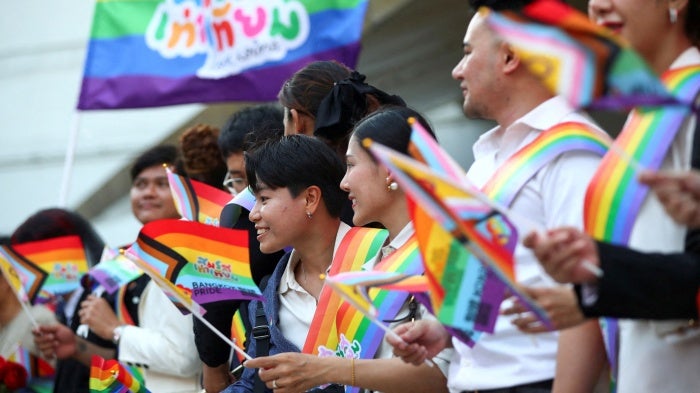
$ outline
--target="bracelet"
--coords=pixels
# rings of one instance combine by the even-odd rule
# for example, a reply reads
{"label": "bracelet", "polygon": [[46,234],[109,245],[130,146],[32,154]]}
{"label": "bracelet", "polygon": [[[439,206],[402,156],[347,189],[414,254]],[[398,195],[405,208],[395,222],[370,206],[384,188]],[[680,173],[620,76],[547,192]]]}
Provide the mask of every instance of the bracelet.
{"label": "bracelet", "polygon": [[353,357],[350,358],[351,362],[351,386],[355,386],[355,367],[354,362],[355,358]]}

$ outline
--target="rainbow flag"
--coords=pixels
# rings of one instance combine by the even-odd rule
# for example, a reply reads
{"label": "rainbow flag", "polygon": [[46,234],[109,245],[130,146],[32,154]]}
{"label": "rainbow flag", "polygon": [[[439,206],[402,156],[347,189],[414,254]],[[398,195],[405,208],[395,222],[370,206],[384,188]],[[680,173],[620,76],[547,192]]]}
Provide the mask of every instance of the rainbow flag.
{"label": "rainbow flag", "polygon": [[296,71],[311,61],[335,59],[354,68],[359,52],[362,27],[368,0],[212,0],[194,1],[168,0],[98,0],[96,4],[78,106],[82,110],[149,107],[198,102],[253,101],[274,101],[284,81]]}
{"label": "rainbow flag", "polygon": [[[466,250],[462,244],[436,222],[417,204],[409,202],[409,207],[426,268],[425,273],[430,289],[427,296],[416,296],[456,337],[468,345],[473,347],[482,332],[493,332],[498,314],[498,308],[503,298],[503,284]],[[487,197],[470,184],[463,169],[459,165],[415,119],[409,119],[412,129],[408,152],[415,159],[429,166],[432,170],[473,191],[469,197],[447,197],[443,200],[463,220],[477,219],[488,215],[494,210]],[[513,245],[518,237],[513,236]],[[451,294],[446,298],[445,293]]]}
{"label": "rainbow flag", "polygon": [[[322,357],[331,356],[363,358],[373,358],[383,337],[383,330],[369,320],[356,308],[344,302],[342,298],[328,286],[324,286],[321,292],[315,314],[310,327],[302,352],[306,353],[315,354]],[[329,272],[329,276],[335,275],[341,272],[359,271],[365,263],[376,255],[382,246],[387,236],[387,231],[377,229],[356,227],[351,229],[349,233],[345,235],[337,249]]]}
{"label": "rainbow flag", "polygon": [[206,303],[225,300],[244,299],[262,299],[261,293],[251,277],[249,260],[247,231],[216,227],[195,222],[180,220],[159,220],[143,225],[137,240],[127,251],[136,256],[162,277],[190,292],[192,300],[198,303]]}
{"label": "rainbow flag", "polygon": [[[513,258],[512,252],[506,248],[502,241],[496,241],[480,233],[476,228],[478,221],[467,221],[460,219],[458,214],[444,204],[445,196],[461,193],[463,197],[471,197],[473,192],[455,183],[420,163],[375,143],[369,143],[369,149],[378,160],[390,170],[409,197],[419,206],[448,233],[480,261],[491,269],[501,282],[529,309],[546,325],[550,324],[545,311],[524,293],[519,288],[515,281]],[[463,269],[459,277],[473,279],[475,275],[469,274]],[[443,244],[451,241],[443,236]],[[501,293],[496,301],[503,301]],[[497,307],[489,309],[492,312],[497,312]],[[429,258],[430,254],[425,254],[425,259]],[[449,265],[445,262],[445,268]]]}
{"label": "rainbow flag", "polygon": [[[192,291],[181,285],[177,285],[166,279],[148,263],[144,261],[130,249],[126,249],[124,255],[140,268],[152,279],[184,316],[191,312],[201,317],[206,313],[206,309],[192,299]],[[134,324],[125,308],[123,293],[121,289],[118,295],[117,314],[119,320],[132,324]]]}
{"label": "rainbow flag", "polygon": [[94,354],[91,361],[89,387],[91,393],[124,393],[128,392],[137,393],[148,393],[149,391],[145,386],[143,377],[137,368],[122,365],[116,360],[107,360]]}
{"label": "rainbow flag", "polygon": [[100,263],[91,268],[88,274],[98,282],[108,293],[113,294],[126,284],[131,281],[139,277],[144,272],[118,251],[105,246]]}
{"label": "rainbow flag", "polygon": [[[586,232],[597,239],[619,244],[626,245],[639,210],[648,193],[648,187],[639,183],[634,169],[629,166],[628,160],[612,151],[604,157],[587,190],[584,206],[584,224]],[[615,142],[617,146],[644,167],[653,170],[659,169],[678,131],[691,113],[689,108],[681,106],[667,106],[658,108],[635,109]],[[662,75],[662,81],[680,101],[693,100],[700,90],[700,66],[696,65],[668,71]]]}
{"label": "rainbow flag", "polygon": [[530,70],[555,94],[563,95],[575,107],[589,107],[605,109],[626,109],[639,105],[650,105],[669,104],[677,102],[664,87],[657,76],[640,56],[617,34],[590,21],[586,15],[558,0],[537,0],[524,7],[520,13],[512,11],[490,12],[485,9],[481,10],[489,26],[508,42]]}
{"label": "rainbow flag", "polygon": [[88,263],[82,242],[79,236],[64,236],[43,240],[23,243],[12,246],[15,251],[47,273],[46,280],[42,283],[41,292],[39,298],[45,300],[49,300],[53,297],[69,293],[76,289],[80,284],[80,279],[88,272]]}
{"label": "rainbow flag", "polygon": [[201,182],[173,173],[171,169],[166,166],[166,172],[175,205],[178,211],[182,217],[190,221],[197,221],[204,224],[219,226],[219,219],[222,209],[231,199],[231,194]]}
{"label": "rainbow flag", "polygon": [[9,246],[0,246],[0,270],[14,292],[20,301],[34,303],[44,282],[48,274],[40,268],[17,253]]}

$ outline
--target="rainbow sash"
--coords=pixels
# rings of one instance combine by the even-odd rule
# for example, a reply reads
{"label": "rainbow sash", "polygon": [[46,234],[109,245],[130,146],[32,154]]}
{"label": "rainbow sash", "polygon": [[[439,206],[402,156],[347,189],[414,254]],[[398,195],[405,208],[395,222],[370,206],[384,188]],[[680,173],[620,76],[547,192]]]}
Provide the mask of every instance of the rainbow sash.
{"label": "rainbow sash", "polygon": [[[403,273],[410,275],[420,275],[424,273],[424,268],[421,255],[416,236],[414,234],[407,242],[375,266],[373,270],[379,271]],[[377,319],[382,320],[391,320],[396,318],[399,312],[409,297],[408,293],[400,291],[373,288],[368,292],[373,305],[378,311]],[[345,317],[355,317],[349,312],[350,308],[346,302],[338,312],[338,320],[343,322],[341,326],[346,324]],[[362,322],[361,330],[372,328],[377,329],[372,322],[365,318]],[[383,331],[379,330],[379,332],[383,337]],[[375,351],[380,346],[378,344],[374,350]],[[349,326],[351,321],[347,321]]]}
{"label": "rainbow sash", "polygon": [[[335,356],[361,358],[373,358],[375,352],[381,342],[384,332],[366,319],[362,313],[346,303],[340,296],[328,286],[324,286],[320,294],[316,312],[312,321],[306,341],[302,350],[303,353],[316,354],[322,357]],[[366,262],[377,254],[382,246],[387,236],[387,231],[378,229],[356,227],[350,229],[349,233],[344,236],[336,252],[329,274],[334,275],[340,272],[359,271]]]}
{"label": "rainbow sash", "polygon": [[[597,239],[619,244],[627,244],[635,221],[642,204],[648,192],[648,187],[639,183],[634,169],[628,165],[628,159],[621,158],[619,154],[609,153],[603,159],[587,190],[584,208],[584,220],[586,232]],[[632,111],[629,119],[615,143],[644,167],[651,170],[658,170],[674,139],[690,113],[689,106],[665,106],[651,109],[636,109]],[[696,65],[667,71],[661,77],[662,81],[673,94],[682,102],[693,102],[700,89],[700,65]]]}
{"label": "rainbow sash", "polygon": [[588,151],[603,156],[611,142],[610,138],[602,132],[597,130],[586,124],[575,122],[565,122],[554,126],[542,132],[531,142],[519,150],[501,165],[483,188],[484,192],[491,198],[507,206],[511,204],[522,187],[542,168],[548,163],[562,154],[573,151]]}

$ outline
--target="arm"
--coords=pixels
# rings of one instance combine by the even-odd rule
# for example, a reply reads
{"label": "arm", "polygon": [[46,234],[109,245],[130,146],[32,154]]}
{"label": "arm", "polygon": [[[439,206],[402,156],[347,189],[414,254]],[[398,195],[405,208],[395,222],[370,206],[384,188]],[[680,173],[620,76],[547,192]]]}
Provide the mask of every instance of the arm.
{"label": "arm", "polygon": [[696,297],[700,283],[700,255],[688,253],[680,254],[664,254],[642,253],[626,248],[603,243],[597,243],[601,264],[604,274],[593,287],[598,298],[588,302],[581,286],[577,286],[577,291],[584,313],[588,316],[608,316],[625,318],[668,319],[698,318]]}
{"label": "arm", "polygon": [[351,359],[336,357],[318,357],[313,355],[297,353],[282,353],[275,355],[256,359],[246,362],[246,367],[253,368],[259,368],[259,375],[268,388],[273,388],[273,380],[277,388],[274,392],[303,392],[314,387],[330,383],[359,386],[371,390],[387,392],[436,392],[438,386],[447,391],[445,378],[439,368],[425,365],[415,366],[405,363],[398,358],[384,359]]}
{"label": "arm", "polygon": [[50,359],[56,358],[61,359],[73,358],[76,360],[89,367],[91,364],[91,359],[93,355],[97,355],[107,359],[112,359],[116,356],[114,350],[101,347],[89,342],[82,338],[75,335],[72,330],[66,326],[61,324],[41,326],[36,330],[33,331],[35,345],[45,358]]}

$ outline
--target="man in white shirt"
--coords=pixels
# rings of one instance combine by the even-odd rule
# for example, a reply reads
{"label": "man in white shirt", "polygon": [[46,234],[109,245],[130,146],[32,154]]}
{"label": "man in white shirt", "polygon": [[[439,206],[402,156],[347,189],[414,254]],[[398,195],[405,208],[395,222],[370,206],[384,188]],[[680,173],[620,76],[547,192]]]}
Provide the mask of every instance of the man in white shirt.
{"label": "man in white shirt", "polygon": [[[451,73],[460,84],[464,99],[463,110],[468,117],[495,120],[499,125],[485,134],[473,145],[475,161],[468,173],[469,178],[478,188],[486,185],[504,163],[545,131],[556,125],[567,122],[583,123],[600,133],[587,117],[575,112],[562,97],[554,97],[526,68],[510,47],[489,29],[482,15],[477,14],[471,20],[464,39],[464,56]],[[573,351],[576,357],[587,359],[586,348],[577,348],[573,339],[580,329],[598,334],[597,324],[585,324],[571,332],[558,334],[551,332],[532,337],[518,331],[504,315],[497,319],[494,335],[483,334],[473,349],[450,336],[440,324],[428,321],[406,324],[395,329],[408,345],[386,338],[394,345],[396,354],[417,365],[445,346],[454,346],[455,350],[448,376],[448,386],[451,392],[510,392],[535,393],[552,391],[556,360],[566,356],[563,351]],[[542,229],[565,225],[582,227],[583,201],[588,182],[598,166],[600,155],[591,152],[573,150],[554,157],[530,177],[507,203],[515,214],[510,217],[519,228],[532,228],[533,223]],[[554,282],[541,269],[531,251],[518,244],[515,250],[515,274],[517,282],[532,287],[552,287]],[[570,291],[567,287],[550,291],[564,295]],[[563,353],[557,355],[558,341]],[[571,391],[561,385],[559,391]],[[590,373],[600,373],[594,367]],[[566,376],[561,383],[568,384]]]}

